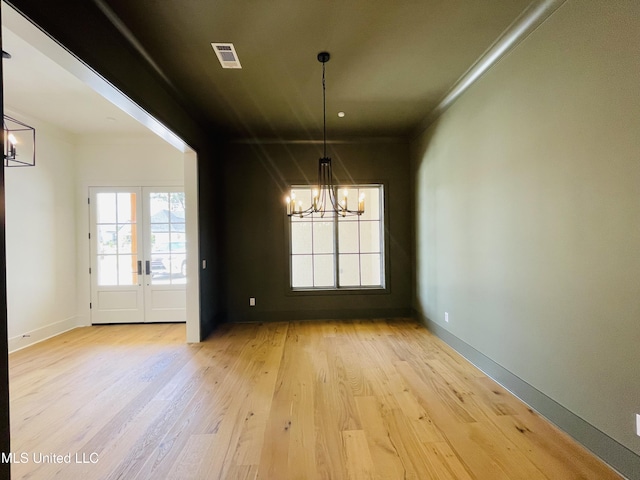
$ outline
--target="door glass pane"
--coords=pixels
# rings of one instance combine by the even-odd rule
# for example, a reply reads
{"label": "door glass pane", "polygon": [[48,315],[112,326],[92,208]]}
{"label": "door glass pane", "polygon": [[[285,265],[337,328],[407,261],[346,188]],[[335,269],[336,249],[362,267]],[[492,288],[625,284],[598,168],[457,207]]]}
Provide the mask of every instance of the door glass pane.
{"label": "door glass pane", "polygon": [[117,225],[113,224],[108,224],[106,225],[98,225],[97,228],[98,233],[97,244],[97,254],[117,254]]}
{"label": "door glass pane", "polygon": [[116,223],[116,193],[98,193],[96,196],[97,223]]}
{"label": "door glass pane", "polygon": [[128,223],[135,223],[136,217],[136,209],[135,194],[129,193],[117,193],[117,221],[119,224]]}
{"label": "door glass pane", "polygon": [[135,224],[126,224],[119,227],[118,236],[118,252],[122,254],[128,254],[135,253],[133,248],[133,244],[136,238],[136,232],[137,232]]}
{"label": "door glass pane", "polygon": [[98,256],[97,260],[98,278],[98,285],[105,286],[111,286],[118,285],[118,280],[117,255],[104,255],[102,256]]}
{"label": "door glass pane", "polygon": [[185,223],[173,223],[170,225],[171,241],[174,242],[178,242],[184,244],[186,239],[185,232]]}
{"label": "door glass pane", "polygon": [[137,268],[137,256],[131,255],[118,255],[118,285],[137,285],[138,281]]}
{"label": "door glass pane", "polygon": [[150,192],[149,196],[151,236],[151,283],[155,285],[186,284],[186,238],[184,192]]}
{"label": "door glass pane", "polygon": [[152,224],[150,229],[151,231],[151,253],[155,253],[159,252],[168,244],[170,240],[170,236],[167,224]]}
{"label": "door glass pane", "polygon": [[133,285],[138,283],[137,265],[138,245],[136,218],[137,199],[135,193],[127,192],[120,192],[116,193],[96,193],[96,228],[97,282],[99,286]]}

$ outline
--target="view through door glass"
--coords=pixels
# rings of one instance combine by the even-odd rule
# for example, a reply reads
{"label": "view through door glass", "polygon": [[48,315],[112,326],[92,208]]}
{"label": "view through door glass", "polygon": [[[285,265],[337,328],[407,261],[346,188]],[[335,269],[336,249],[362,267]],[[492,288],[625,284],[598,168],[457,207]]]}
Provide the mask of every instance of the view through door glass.
{"label": "view through door glass", "polygon": [[111,188],[91,187],[89,207],[90,212],[91,266],[89,271],[91,279],[91,323],[135,323],[144,321],[143,280],[143,237],[141,197],[139,188],[119,187]]}
{"label": "view through door glass", "polygon": [[149,192],[151,247],[151,284],[156,285],[184,285],[186,281],[186,240],[185,217],[185,197],[184,192]]}
{"label": "view through door glass", "polygon": [[126,286],[138,284],[138,235],[136,194],[129,192],[111,192],[96,194],[97,208],[97,216],[96,223],[98,235],[97,244],[97,283],[101,286]]}

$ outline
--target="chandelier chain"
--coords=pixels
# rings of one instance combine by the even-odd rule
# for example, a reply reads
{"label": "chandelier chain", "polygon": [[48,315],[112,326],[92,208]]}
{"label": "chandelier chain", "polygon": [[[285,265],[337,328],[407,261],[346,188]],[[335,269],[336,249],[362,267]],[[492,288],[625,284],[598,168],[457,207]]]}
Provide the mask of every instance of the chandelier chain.
{"label": "chandelier chain", "polygon": [[323,75],[322,76],[323,100],[323,135],[324,157],[327,158],[326,145],[326,96],[325,73],[325,62],[322,62]]}
{"label": "chandelier chain", "polygon": [[321,218],[325,216],[325,212],[329,211],[336,215],[344,217],[348,215],[362,215],[364,211],[364,193],[360,193],[359,197],[356,202],[357,209],[349,208],[347,187],[344,187],[342,200],[338,200],[338,186],[334,182],[331,160],[327,155],[326,124],[326,87],[325,64],[330,58],[329,52],[320,52],[316,57],[322,64],[323,115],[323,157],[319,159],[318,168],[318,183],[316,188],[312,190],[312,199],[309,206],[305,207],[302,200],[296,200],[294,191],[286,198],[287,216],[296,216],[303,217],[318,214]]}

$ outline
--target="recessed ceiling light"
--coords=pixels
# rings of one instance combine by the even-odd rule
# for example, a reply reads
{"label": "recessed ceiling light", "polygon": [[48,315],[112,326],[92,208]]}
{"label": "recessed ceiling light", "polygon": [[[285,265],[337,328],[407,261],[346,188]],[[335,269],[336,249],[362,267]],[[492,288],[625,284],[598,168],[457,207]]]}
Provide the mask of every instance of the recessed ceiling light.
{"label": "recessed ceiling light", "polygon": [[343,118],[345,116],[345,112],[341,111],[337,113],[338,117]]}

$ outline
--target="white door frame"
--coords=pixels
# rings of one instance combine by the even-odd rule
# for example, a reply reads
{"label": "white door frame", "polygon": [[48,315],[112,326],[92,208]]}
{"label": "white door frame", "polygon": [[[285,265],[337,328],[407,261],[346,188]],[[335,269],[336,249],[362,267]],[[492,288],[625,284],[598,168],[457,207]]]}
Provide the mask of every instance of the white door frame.
{"label": "white door frame", "polygon": [[199,232],[198,215],[199,210],[198,199],[198,176],[197,171],[198,161],[197,154],[191,150],[184,153],[184,186],[186,209],[186,235],[188,247],[187,252],[187,273],[186,296],[186,339],[188,343],[197,343],[201,341],[200,320],[200,274]]}
{"label": "white door frame", "polygon": [[87,207],[87,202],[89,187],[100,187],[115,186],[130,187],[142,184],[149,186],[180,186],[184,187],[186,206],[186,235],[189,246],[187,253],[186,316],[186,342],[191,343],[201,342],[200,310],[200,277],[198,207],[198,157],[196,152],[187,147],[184,157],[184,184],[162,181],[158,182],[94,180],[82,182],[78,187],[78,212],[77,235],[78,241],[77,274],[79,279],[85,279],[78,282],[78,326],[91,326],[91,318],[89,306],[91,300],[91,279],[89,273],[90,262],[89,219]]}

